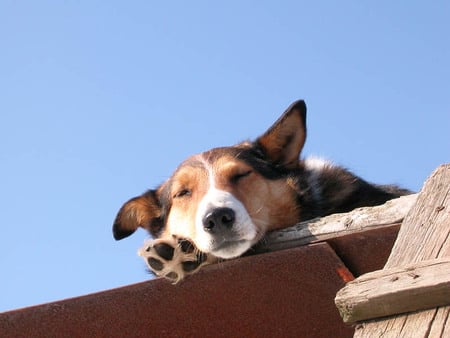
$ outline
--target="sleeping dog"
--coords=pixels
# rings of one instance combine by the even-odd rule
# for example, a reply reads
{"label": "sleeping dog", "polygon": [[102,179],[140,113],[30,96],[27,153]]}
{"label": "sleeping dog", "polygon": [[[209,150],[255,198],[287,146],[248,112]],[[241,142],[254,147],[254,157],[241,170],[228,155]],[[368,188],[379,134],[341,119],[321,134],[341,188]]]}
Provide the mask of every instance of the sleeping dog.
{"label": "sleeping dog", "polygon": [[148,230],[154,239],[140,250],[140,255],[144,257],[149,267],[156,275],[166,277],[176,282],[187,274],[197,271],[200,266],[222,259],[228,259],[240,256],[261,240],[266,232],[291,226],[301,221],[340,212],[346,212],[358,207],[378,205],[410,192],[392,185],[375,185],[367,182],[343,168],[316,158],[300,160],[299,157],[306,139],[306,104],[301,100],[293,103],[267,131],[253,142],[245,142],[229,147],[215,148],[190,157],[180,164],[171,177],[160,186],[126,202],[119,211],[113,226],[114,239],[119,240],[133,234],[138,227]]}

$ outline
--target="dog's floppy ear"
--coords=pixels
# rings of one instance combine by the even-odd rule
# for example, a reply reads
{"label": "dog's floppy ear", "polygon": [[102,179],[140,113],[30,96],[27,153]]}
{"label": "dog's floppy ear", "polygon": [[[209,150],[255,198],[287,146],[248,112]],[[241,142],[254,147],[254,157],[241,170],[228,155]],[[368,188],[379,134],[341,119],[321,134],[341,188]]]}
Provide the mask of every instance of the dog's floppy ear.
{"label": "dog's floppy ear", "polygon": [[257,145],[261,147],[270,161],[278,165],[291,169],[298,167],[300,153],[304,145],[306,137],[306,105],[303,100],[299,100],[290,105],[282,115],[263,135],[256,140]]}
{"label": "dog's floppy ear", "polygon": [[161,208],[158,201],[155,190],[150,190],[142,195],[131,199],[122,206],[117,215],[113,225],[113,235],[116,240],[119,240],[129,236],[135,232],[138,227],[141,227],[148,230],[153,234],[157,233],[160,229],[162,225],[161,218]]}

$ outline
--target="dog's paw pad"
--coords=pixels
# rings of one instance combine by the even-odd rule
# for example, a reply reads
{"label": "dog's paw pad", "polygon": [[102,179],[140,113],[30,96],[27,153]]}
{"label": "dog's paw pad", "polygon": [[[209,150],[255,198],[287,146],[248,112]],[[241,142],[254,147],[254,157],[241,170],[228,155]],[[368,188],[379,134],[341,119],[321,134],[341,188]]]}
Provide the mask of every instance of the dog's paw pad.
{"label": "dog's paw pad", "polygon": [[169,239],[158,239],[147,242],[144,247],[139,250],[138,254],[143,257],[146,262],[148,267],[155,275],[167,278],[176,283],[185,277],[185,275],[194,273],[202,266],[216,261],[215,257],[208,255],[197,250],[193,244],[189,240],[173,237]]}
{"label": "dog's paw pad", "polygon": [[158,243],[154,245],[153,248],[159,256],[168,261],[172,260],[173,256],[174,256],[175,248],[172,246],[166,243]]}

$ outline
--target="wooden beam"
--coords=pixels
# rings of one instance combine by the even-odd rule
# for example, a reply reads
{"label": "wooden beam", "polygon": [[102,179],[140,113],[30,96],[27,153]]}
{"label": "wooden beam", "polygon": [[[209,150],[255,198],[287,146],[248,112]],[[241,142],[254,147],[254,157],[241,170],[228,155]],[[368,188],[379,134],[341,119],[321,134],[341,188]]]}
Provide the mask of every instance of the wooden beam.
{"label": "wooden beam", "polygon": [[355,322],[390,315],[432,308],[446,305],[450,305],[450,257],[423,261],[401,268],[392,268],[368,273],[350,282],[337,293],[335,302],[345,322]]}
{"label": "wooden beam", "polygon": [[268,233],[265,238],[256,249],[256,252],[267,251],[274,251],[327,240],[372,229],[390,226],[400,223],[414,204],[417,198],[417,194],[414,194],[391,200],[380,206],[359,208],[347,213],[336,214],[303,222],[288,228]]}
{"label": "wooden beam", "polygon": [[[450,256],[450,164],[445,164],[436,169],[424,184],[415,204],[406,217],[401,228],[396,242],[386,265],[385,269],[399,268],[426,260],[437,259]],[[384,319],[376,319],[356,326],[355,337],[410,337],[450,337],[450,305],[427,310],[418,311],[407,314],[398,315]],[[390,302],[386,307],[393,307]]]}
{"label": "wooden beam", "polygon": [[450,256],[450,163],[439,167],[433,172],[431,176],[425,183],[417,199],[416,203],[405,218],[404,222],[400,230],[398,238],[393,248],[385,267],[388,268],[435,258]]}

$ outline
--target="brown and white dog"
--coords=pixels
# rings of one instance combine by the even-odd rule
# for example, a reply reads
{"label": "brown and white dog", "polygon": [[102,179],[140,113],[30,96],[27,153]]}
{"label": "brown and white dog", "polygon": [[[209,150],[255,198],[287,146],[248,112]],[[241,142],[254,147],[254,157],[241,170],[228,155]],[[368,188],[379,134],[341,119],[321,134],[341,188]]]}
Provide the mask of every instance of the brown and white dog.
{"label": "brown and white dog", "polygon": [[245,142],[229,147],[215,148],[189,158],[182,163],[168,180],[155,190],[149,190],[142,195],[131,199],[122,206],[113,225],[113,237],[118,241],[132,234],[139,227],[147,229],[156,240],[141,250],[150,267],[156,274],[179,280],[186,273],[193,272],[203,263],[240,256],[261,240],[266,232],[291,226],[301,221],[338,212],[346,212],[358,207],[378,205],[411,192],[392,186],[383,186],[370,184],[343,168],[317,158],[298,160],[306,139],[306,106],[303,100],[293,103],[267,131],[253,142]]}

